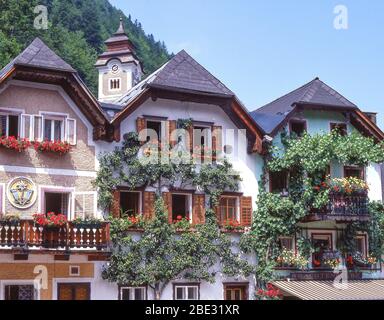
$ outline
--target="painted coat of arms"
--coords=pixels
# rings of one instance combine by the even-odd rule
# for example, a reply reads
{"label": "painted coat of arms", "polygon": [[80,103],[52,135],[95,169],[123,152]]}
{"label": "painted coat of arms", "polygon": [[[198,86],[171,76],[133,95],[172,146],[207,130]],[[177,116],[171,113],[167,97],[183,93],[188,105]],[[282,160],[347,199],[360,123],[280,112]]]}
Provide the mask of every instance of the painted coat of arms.
{"label": "painted coat of arms", "polygon": [[22,209],[26,209],[32,206],[36,200],[37,194],[35,185],[29,178],[19,177],[14,179],[9,183],[7,192],[8,198],[10,202],[14,207]]}

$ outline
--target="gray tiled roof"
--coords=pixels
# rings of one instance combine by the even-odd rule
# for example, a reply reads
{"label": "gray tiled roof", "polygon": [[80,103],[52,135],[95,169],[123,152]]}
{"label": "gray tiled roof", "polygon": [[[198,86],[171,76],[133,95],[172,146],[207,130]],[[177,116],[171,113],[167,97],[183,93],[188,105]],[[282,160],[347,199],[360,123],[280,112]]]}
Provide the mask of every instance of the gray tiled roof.
{"label": "gray tiled roof", "polygon": [[277,127],[294,108],[294,104],[312,104],[336,107],[349,108],[357,108],[357,106],[348,100],[336,91],[323,82],[318,78],[315,79],[301,87],[285,95],[262,107],[252,112],[251,115],[256,122],[268,133],[270,133]]}
{"label": "gray tiled roof", "polygon": [[0,79],[2,74],[5,74],[12,66],[17,65],[26,65],[40,68],[51,69],[70,72],[76,72],[76,70],[74,69],[53,51],[39,38],[35,38],[31,44],[13,60],[0,72]]}
{"label": "gray tiled roof", "polygon": [[186,90],[203,93],[223,95],[231,97],[235,94],[183,50],[176,55],[164,65],[156,71],[134,87],[125,95],[113,103],[117,104],[126,105],[142,92],[146,88],[152,86]]}

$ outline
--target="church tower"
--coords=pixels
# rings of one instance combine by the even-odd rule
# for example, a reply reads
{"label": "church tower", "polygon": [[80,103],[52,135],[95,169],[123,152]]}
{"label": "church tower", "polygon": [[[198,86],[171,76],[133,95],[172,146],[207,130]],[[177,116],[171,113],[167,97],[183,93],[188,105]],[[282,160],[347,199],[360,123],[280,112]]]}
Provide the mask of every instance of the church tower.
{"label": "church tower", "polygon": [[95,65],[99,73],[98,83],[99,81],[98,99],[103,102],[112,102],[118,99],[128,92],[130,89],[140,81],[143,73],[142,65],[135,53],[135,47],[128,37],[124,29],[122,17],[120,20],[120,25],[117,31],[107,40],[105,42],[107,49],[104,53],[100,54]]}

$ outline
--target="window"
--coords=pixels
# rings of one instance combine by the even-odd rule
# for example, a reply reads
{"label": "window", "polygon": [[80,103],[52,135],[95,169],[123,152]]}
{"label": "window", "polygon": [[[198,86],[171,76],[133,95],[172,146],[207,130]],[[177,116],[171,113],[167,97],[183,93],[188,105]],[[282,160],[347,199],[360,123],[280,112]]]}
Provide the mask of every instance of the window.
{"label": "window", "polygon": [[69,194],[67,193],[53,193],[47,192],[44,194],[45,198],[45,213],[47,213],[52,212],[56,214],[60,214],[60,213],[68,216],[69,212],[68,207],[69,209]]}
{"label": "window", "polygon": [[291,120],[290,123],[290,133],[293,134],[298,137],[302,137],[307,130],[306,125],[306,121],[304,120]]}
{"label": "window", "polygon": [[199,285],[184,285],[174,284],[174,300],[199,300]]}
{"label": "window", "polygon": [[7,300],[20,300],[24,301],[29,300],[37,300],[37,292],[34,287],[33,285],[6,285],[4,288],[4,299]]}
{"label": "window", "polygon": [[275,193],[286,193],[288,189],[288,172],[284,171],[278,172],[274,172],[270,171],[269,174],[270,192]]}
{"label": "window", "polygon": [[235,284],[231,285],[226,284],[225,286],[224,284],[224,299],[227,300],[237,301],[240,300],[248,300],[247,294],[248,290],[248,284],[242,284],[244,285],[239,284]]}
{"label": "window", "polygon": [[43,135],[44,140],[53,141],[62,141],[64,137],[64,129],[63,120],[51,119],[46,119],[45,117],[44,122],[44,137]]}
{"label": "window", "polygon": [[344,177],[354,177],[363,180],[365,180],[364,168],[358,167],[344,167]]}
{"label": "window", "polygon": [[327,267],[324,263],[323,259],[323,255],[325,252],[333,250],[332,238],[332,234],[312,234],[312,242],[314,250],[315,250],[312,257],[312,263],[314,268],[322,268]]}
{"label": "window", "polygon": [[147,138],[147,142],[151,141],[152,140],[161,142],[162,134],[162,125],[161,121],[149,121],[148,119],[147,124],[147,130],[152,130],[147,132],[148,136]]}
{"label": "window", "polygon": [[331,131],[337,131],[340,135],[345,136],[347,135],[347,124],[343,123],[331,123],[330,126]]}
{"label": "window", "polygon": [[80,266],[70,266],[69,269],[69,275],[72,276],[80,276]]}
{"label": "window", "polygon": [[172,219],[173,221],[178,220],[178,217],[186,218],[190,219],[190,197],[189,195],[177,194],[172,194]]}
{"label": "window", "polygon": [[90,292],[91,290],[90,283],[59,283],[58,286],[58,300],[74,300],[78,301],[85,300],[90,300]]}
{"label": "window", "polygon": [[360,236],[356,236],[355,241],[356,247],[356,251],[360,253],[361,253],[362,257],[366,257],[367,255],[367,247],[366,236],[364,235],[358,235]]}
{"label": "window", "polygon": [[0,136],[11,136],[18,137],[19,135],[19,116],[17,115],[10,115],[0,114]]}
{"label": "window", "polygon": [[220,200],[220,208],[219,206],[221,223],[224,223],[228,221],[238,221],[237,199],[236,197],[222,197]]}
{"label": "window", "polygon": [[115,79],[110,79],[110,90],[112,91],[116,91],[120,90],[121,86],[121,83],[120,78],[113,78]]}
{"label": "window", "polygon": [[291,237],[280,237],[279,240],[279,245],[281,250],[285,249],[288,250],[294,250],[294,239]]}
{"label": "window", "polygon": [[120,195],[120,203],[121,213],[122,217],[130,217],[137,216],[140,212],[140,192],[121,192]]}
{"label": "window", "polygon": [[195,126],[194,125],[193,136],[194,153],[201,156],[200,159],[204,159],[207,154],[207,148],[208,150],[211,146],[211,127]]}
{"label": "window", "polygon": [[120,300],[146,300],[146,288],[144,287],[121,287],[120,290]]}

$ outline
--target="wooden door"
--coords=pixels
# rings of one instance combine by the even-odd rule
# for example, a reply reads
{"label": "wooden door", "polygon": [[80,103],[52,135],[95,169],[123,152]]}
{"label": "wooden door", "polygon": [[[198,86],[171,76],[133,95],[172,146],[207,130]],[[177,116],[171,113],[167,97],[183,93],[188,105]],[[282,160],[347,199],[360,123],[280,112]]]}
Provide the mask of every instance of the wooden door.
{"label": "wooden door", "polygon": [[90,284],[88,283],[59,283],[58,286],[58,300],[90,300]]}

